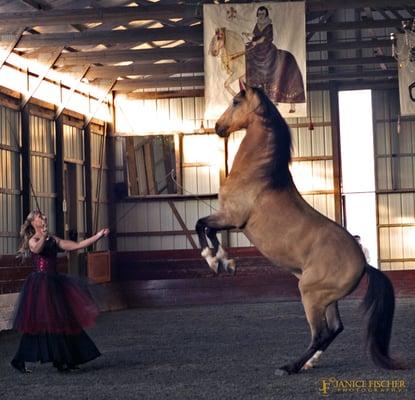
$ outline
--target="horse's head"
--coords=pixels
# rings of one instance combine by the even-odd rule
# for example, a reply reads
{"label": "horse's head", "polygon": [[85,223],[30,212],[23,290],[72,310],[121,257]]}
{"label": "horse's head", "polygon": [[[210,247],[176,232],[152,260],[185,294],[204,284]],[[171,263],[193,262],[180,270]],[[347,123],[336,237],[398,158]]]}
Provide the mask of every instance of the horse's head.
{"label": "horse's head", "polygon": [[225,41],[225,28],[216,28],[215,33],[210,43],[209,48],[209,54],[215,57],[219,56],[220,50],[224,47]]}
{"label": "horse's head", "polygon": [[247,128],[255,112],[260,104],[260,100],[255,90],[246,85],[233,99],[232,103],[216,122],[215,129],[217,134],[222,137],[227,137],[231,133],[241,129]]}

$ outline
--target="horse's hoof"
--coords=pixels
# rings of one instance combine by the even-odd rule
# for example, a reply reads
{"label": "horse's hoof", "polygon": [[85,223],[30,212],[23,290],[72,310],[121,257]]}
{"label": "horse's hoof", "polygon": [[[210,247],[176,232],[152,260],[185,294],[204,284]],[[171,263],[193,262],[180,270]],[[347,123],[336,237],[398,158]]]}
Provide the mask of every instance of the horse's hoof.
{"label": "horse's hoof", "polygon": [[213,271],[215,275],[218,275],[219,271],[219,261],[216,257],[212,257],[212,259],[208,261],[209,268]]}
{"label": "horse's hoof", "polygon": [[235,260],[231,259],[230,258],[227,262],[226,267],[226,271],[231,275],[235,275],[236,273],[236,264]]}
{"label": "horse's hoof", "polygon": [[314,368],[315,365],[313,363],[309,362],[307,362],[307,364],[306,362],[302,368],[302,370],[308,370]]}

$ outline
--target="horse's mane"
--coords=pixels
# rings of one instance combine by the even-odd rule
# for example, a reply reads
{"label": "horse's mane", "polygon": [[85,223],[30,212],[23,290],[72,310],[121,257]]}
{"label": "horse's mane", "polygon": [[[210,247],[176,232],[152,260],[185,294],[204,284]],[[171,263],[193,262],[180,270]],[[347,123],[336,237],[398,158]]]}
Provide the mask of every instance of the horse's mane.
{"label": "horse's mane", "polygon": [[274,147],[272,160],[268,171],[272,184],[272,188],[282,188],[286,187],[292,183],[292,178],[289,169],[289,164],[291,161],[291,157],[292,141],[290,129],[284,119],[275,106],[269,99],[261,88],[252,88],[259,98],[261,106],[260,116],[264,119],[264,125],[271,129],[274,139]]}

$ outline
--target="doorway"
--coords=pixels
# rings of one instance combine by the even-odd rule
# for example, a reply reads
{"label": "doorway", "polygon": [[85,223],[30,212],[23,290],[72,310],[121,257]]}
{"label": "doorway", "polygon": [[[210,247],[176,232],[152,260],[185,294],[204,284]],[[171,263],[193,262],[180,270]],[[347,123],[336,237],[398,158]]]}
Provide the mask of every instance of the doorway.
{"label": "doorway", "polygon": [[374,148],[372,102],[372,94],[370,90],[339,91],[339,108],[340,130],[341,156],[342,184],[343,219],[345,227],[351,234],[360,236],[362,245],[368,250],[370,264],[378,269],[378,246],[375,177]]}

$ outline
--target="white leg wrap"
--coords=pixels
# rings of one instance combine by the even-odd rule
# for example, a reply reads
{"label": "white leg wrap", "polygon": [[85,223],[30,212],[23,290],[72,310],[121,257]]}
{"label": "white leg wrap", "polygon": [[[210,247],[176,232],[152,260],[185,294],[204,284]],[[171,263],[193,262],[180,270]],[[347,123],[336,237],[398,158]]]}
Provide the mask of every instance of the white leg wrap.
{"label": "white leg wrap", "polygon": [[218,250],[216,254],[217,259],[221,261],[223,266],[226,271],[232,274],[235,272],[236,268],[236,264],[234,260],[232,259],[228,259],[227,257],[227,253],[223,248],[222,246],[219,246]]}
{"label": "white leg wrap", "polygon": [[205,247],[201,253],[202,257],[204,257],[208,264],[211,269],[216,273],[218,272],[218,267],[219,263],[217,257],[212,256],[212,253],[210,249],[211,248]]}
{"label": "white leg wrap", "polygon": [[224,250],[222,246],[219,246],[218,250],[216,254],[216,257],[219,259],[225,259],[227,258],[227,254],[225,250]]}
{"label": "white leg wrap", "polygon": [[316,351],[316,353],[304,364],[303,369],[310,369],[314,367],[318,362],[323,352],[324,351]]}

